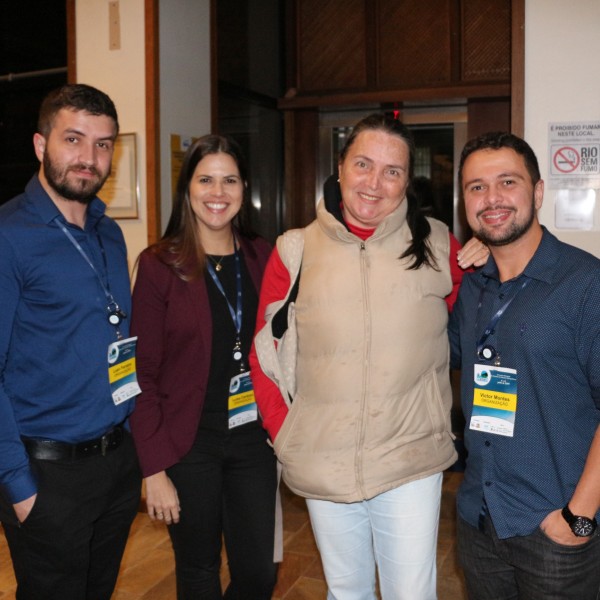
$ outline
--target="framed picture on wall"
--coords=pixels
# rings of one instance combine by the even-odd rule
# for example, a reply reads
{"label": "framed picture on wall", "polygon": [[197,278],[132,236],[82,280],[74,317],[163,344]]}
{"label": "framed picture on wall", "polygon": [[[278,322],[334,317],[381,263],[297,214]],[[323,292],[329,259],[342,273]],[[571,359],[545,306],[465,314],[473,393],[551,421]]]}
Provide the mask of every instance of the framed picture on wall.
{"label": "framed picture on wall", "polygon": [[98,195],[107,205],[106,215],[116,219],[138,219],[139,205],[139,189],[137,173],[136,133],[131,133],[119,134],[115,142],[111,173]]}

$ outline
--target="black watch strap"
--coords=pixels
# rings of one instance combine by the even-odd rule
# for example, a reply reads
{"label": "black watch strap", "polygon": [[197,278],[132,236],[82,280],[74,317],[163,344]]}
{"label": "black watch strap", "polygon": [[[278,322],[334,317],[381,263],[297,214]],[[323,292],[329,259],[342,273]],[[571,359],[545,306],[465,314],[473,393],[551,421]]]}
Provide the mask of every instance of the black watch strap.
{"label": "black watch strap", "polygon": [[567,504],[562,510],[562,516],[569,525],[575,536],[582,537],[589,537],[595,533],[597,526],[597,522],[595,518],[590,519],[590,518],[584,516],[574,515]]}

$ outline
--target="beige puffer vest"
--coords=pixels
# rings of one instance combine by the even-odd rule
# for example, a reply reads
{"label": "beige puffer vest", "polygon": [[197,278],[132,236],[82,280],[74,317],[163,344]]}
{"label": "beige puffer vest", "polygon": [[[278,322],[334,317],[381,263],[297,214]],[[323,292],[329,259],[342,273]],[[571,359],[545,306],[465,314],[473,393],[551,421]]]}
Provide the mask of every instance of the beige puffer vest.
{"label": "beige puffer vest", "polygon": [[429,239],[440,271],[427,267],[407,271],[408,260],[398,258],[408,246],[411,236],[406,220],[406,202],[384,220],[366,243],[353,235],[326,210],[322,201],[317,208],[317,220],[305,229],[300,286],[295,308],[297,335],[296,391],[291,409],[275,441],[275,451],[283,466],[283,478],[292,491],[302,496],[341,502],[352,502],[370,498],[405,483],[442,471],[456,460],[450,425],[451,392],[448,367],[447,310],[444,298],[451,290],[448,232],[444,224],[430,219],[432,231]]}

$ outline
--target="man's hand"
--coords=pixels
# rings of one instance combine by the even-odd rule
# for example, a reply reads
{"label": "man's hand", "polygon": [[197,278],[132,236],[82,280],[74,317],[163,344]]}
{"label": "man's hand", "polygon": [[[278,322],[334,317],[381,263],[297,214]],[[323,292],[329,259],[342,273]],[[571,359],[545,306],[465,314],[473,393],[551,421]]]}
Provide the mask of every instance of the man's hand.
{"label": "man's hand", "polygon": [[561,514],[561,508],[548,514],[546,518],[541,522],[540,527],[545,534],[553,541],[559,544],[573,546],[585,544],[591,538],[585,537],[579,537],[574,534],[570,527]]}
{"label": "man's hand", "polygon": [[35,503],[38,494],[34,494],[34,495],[20,502],[13,504],[13,508],[16,514],[18,520],[21,524],[26,520],[30,513]]}

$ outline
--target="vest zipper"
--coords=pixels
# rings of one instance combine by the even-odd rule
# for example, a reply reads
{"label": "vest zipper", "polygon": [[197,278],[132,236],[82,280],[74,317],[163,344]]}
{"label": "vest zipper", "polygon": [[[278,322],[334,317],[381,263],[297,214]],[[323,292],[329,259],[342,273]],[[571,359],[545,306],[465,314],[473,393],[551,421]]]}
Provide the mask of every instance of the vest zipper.
{"label": "vest zipper", "polygon": [[363,465],[363,447],[365,438],[366,424],[367,400],[367,391],[369,388],[369,381],[370,371],[369,367],[371,340],[371,319],[369,298],[368,273],[368,266],[366,252],[366,245],[364,241],[360,245],[360,252],[359,254],[364,311],[363,315],[364,323],[364,327],[365,353],[363,359],[363,369],[361,397],[360,418],[357,433],[355,463],[355,476],[358,487],[363,498],[366,498],[366,493],[364,488]]}

